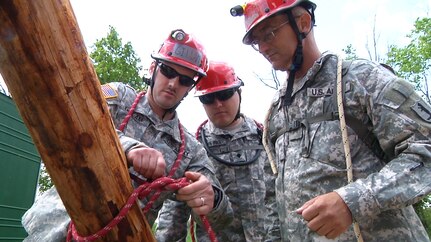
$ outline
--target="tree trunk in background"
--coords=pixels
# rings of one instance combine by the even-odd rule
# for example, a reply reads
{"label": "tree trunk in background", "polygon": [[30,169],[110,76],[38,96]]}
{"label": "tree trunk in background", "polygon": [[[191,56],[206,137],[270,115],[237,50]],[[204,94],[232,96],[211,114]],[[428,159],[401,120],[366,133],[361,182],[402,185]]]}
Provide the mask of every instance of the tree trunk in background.
{"label": "tree trunk in background", "polygon": [[[127,170],[125,156],[111,120],[106,102],[100,90],[100,85],[88,54],[72,8],[68,0],[16,1],[0,1],[0,71],[53,181],[68,212],[81,236],[87,236],[96,232],[109,223],[126,202],[133,190]],[[136,203],[123,221],[102,239],[106,241],[155,241],[150,228]]]}

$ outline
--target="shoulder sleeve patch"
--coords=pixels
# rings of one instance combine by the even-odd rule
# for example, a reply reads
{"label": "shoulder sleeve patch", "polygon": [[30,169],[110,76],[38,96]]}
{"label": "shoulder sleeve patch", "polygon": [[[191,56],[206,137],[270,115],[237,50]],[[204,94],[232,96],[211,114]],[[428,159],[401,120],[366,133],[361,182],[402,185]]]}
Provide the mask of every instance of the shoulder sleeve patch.
{"label": "shoulder sleeve patch", "polygon": [[421,100],[417,102],[411,107],[412,110],[416,112],[416,114],[420,117],[426,122],[431,123],[431,109],[426,103]]}
{"label": "shoulder sleeve patch", "polygon": [[101,88],[102,92],[105,99],[112,99],[118,97],[118,92],[113,87],[108,84],[104,84],[100,86],[102,87]]}

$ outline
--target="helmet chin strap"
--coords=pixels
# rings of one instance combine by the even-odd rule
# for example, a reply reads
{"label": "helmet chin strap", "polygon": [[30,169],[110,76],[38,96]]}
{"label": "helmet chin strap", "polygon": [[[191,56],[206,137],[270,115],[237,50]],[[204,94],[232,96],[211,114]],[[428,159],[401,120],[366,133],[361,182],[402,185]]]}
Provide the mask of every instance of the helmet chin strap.
{"label": "helmet chin strap", "polygon": [[234,122],[241,117],[241,111],[240,113],[241,103],[242,98],[241,95],[241,91],[238,87],[237,91],[239,95],[239,99],[238,110],[236,115],[233,121],[232,120],[232,124]]}
{"label": "helmet chin strap", "polygon": [[227,127],[231,125],[242,116],[241,113],[240,109],[241,107],[241,91],[238,87],[237,91],[239,96],[239,100],[238,109],[236,115],[230,124],[225,127]]}
{"label": "helmet chin strap", "polygon": [[292,10],[288,10],[287,15],[289,22],[295,33],[296,34],[298,43],[295,52],[293,56],[293,61],[290,67],[289,68],[289,74],[286,92],[284,98],[283,102],[284,106],[289,106],[292,102],[293,98],[292,95],[293,89],[293,85],[295,77],[297,70],[299,70],[303,62],[303,48],[302,41],[306,36],[305,32],[300,32],[295,20],[295,19],[291,11]]}
{"label": "helmet chin strap", "polygon": [[159,62],[158,60],[155,61],[155,65],[152,75],[150,80],[149,78],[147,85],[148,83],[151,89],[151,96],[153,96],[153,91],[155,80],[156,73],[157,69],[155,68],[158,68]]}

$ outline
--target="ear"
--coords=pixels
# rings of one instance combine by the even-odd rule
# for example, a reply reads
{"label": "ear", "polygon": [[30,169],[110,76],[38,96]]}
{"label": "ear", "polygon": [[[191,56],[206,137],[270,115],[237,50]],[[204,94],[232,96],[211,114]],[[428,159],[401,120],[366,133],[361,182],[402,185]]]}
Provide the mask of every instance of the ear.
{"label": "ear", "polygon": [[154,71],[155,71],[156,67],[156,63],[157,62],[153,61],[150,66],[149,68],[149,72],[150,76],[152,76]]}
{"label": "ear", "polygon": [[303,13],[299,18],[298,23],[297,21],[298,27],[300,32],[305,33],[309,33],[312,27],[311,15],[307,13]]}

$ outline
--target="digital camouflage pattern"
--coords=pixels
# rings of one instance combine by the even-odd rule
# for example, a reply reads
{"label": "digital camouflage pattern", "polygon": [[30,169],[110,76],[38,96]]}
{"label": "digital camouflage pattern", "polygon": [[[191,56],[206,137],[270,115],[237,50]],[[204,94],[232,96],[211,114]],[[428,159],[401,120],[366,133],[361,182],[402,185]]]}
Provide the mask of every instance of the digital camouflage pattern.
{"label": "digital camouflage pattern", "polygon": [[67,228],[70,222],[70,219],[55,187],[53,187],[46,191],[40,196],[29,210],[23,215],[22,220],[23,226],[28,233],[28,237],[24,239],[24,242],[33,242],[48,241],[53,242],[62,241],[66,241],[67,232]]}
{"label": "digital camouflage pattern", "polygon": [[[163,155],[166,162],[166,176],[177,157],[181,142],[179,126],[179,121],[177,115],[171,120],[165,121],[161,121],[152,110],[145,96],[143,96],[140,100],[132,116],[123,132],[117,130],[122,146],[126,153],[134,147],[146,146],[154,148],[160,151]],[[225,196],[215,175],[214,167],[209,160],[202,145],[184,128],[186,148],[181,164],[173,176],[176,179],[184,176],[184,171],[192,171],[199,172],[206,176],[213,185],[213,187],[219,196],[212,211],[207,217],[213,227],[222,226],[225,224],[229,224],[232,219],[232,209],[227,197]],[[39,209],[45,207],[44,203],[55,204],[56,207],[60,207],[61,201],[58,195],[52,197],[50,192],[43,195],[38,201],[27,213],[33,216],[23,215],[23,224],[29,235],[28,241],[64,241],[65,236],[62,240],[57,240],[57,233],[53,232],[64,230],[64,237],[67,223],[59,223],[59,221],[64,221],[68,216],[65,212],[60,214],[55,210]],[[137,95],[134,89],[122,83],[109,83],[110,87],[113,88],[118,95],[113,95],[107,98],[110,113],[112,117],[115,127],[119,127],[129,110]],[[169,198],[174,199],[174,192],[165,191],[161,193],[160,197],[155,201],[151,209],[145,214],[148,222],[152,225],[157,217],[158,212],[165,200]],[[43,233],[47,234],[44,240],[38,240],[39,236],[38,233]],[[143,199],[141,205],[144,206],[151,195]],[[130,167],[130,172],[140,176]],[[36,227],[42,222],[44,222],[42,226]],[[139,184],[132,184],[136,187]],[[146,180],[141,175],[141,179]],[[33,229],[35,226],[37,230]]]}
{"label": "digital camouflage pattern", "polygon": [[[204,134],[207,142],[202,142],[202,135],[198,139],[203,144],[205,148],[223,160],[234,163],[234,165],[226,164],[215,159],[209,155],[215,167],[217,177],[230,201],[234,212],[233,223],[221,230],[215,230],[218,241],[256,242],[267,241],[280,241],[280,235],[278,217],[275,206],[275,177],[272,173],[268,159],[261,142],[261,132],[253,119],[243,116],[244,122],[238,127],[231,131],[216,128],[209,120],[199,132]],[[185,241],[187,233],[186,223],[190,214],[181,214],[178,210],[184,209],[178,202],[170,201],[169,203],[165,203],[160,213],[156,237],[159,242],[178,241]],[[203,227],[196,226],[196,237],[199,242],[210,241]],[[251,161],[257,153],[258,157],[252,164],[238,165],[242,162]]]}
{"label": "digital camouflage pattern", "polygon": [[[331,100],[336,82],[337,56],[325,52],[314,64],[303,78],[295,82],[293,91],[294,99],[290,106],[284,107],[282,103],[286,88],[286,82],[273,99],[268,141],[277,163],[278,175],[276,181],[276,190],[283,241],[329,241],[308,229],[306,222],[294,211],[307,201],[319,195],[335,191],[342,197],[352,213],[353,217],[359,224],[364,241],[430,241],[419,219],[411,205],[431,192],[431,117],[426,118],[413,108],[418,103],[424,104],[411,85],[397,77],[380,65],[366,60],[357,60],[352,62],[343,80],[346,84],[344,106],[346,112],[362,121],[376,136],[382,148],[390,159],[380,161],[349,126],[348,130],[353,169],[354,182],[347,184],[346,166],[339,119],[310,123],[310,117],[318,116],[330,110]],[[356,241],[352,226],[349,230],[339,236],[335,241]],[[296,121],[300,122],[299,126],[277,136],[277,132],[287,125],[291,125]],[[424,110],[431,110],[425,103]]]}

